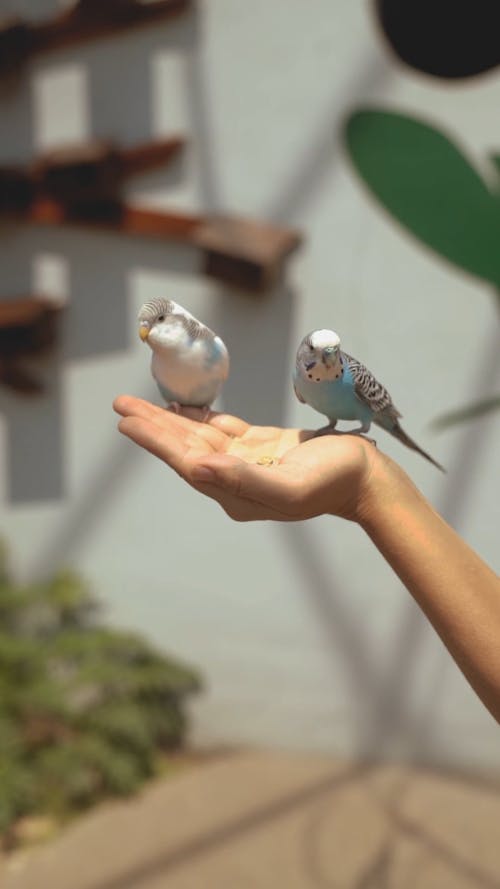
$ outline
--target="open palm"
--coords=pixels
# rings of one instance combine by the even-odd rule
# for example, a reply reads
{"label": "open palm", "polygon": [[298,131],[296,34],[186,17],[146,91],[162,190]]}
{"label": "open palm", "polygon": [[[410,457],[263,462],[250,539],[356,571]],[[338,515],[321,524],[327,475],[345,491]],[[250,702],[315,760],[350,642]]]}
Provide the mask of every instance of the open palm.
{"label": "open palm", "polygon": [[226,414],[212,412],[203,422],[203,411],[193,408],[185,408],[179,415],[140,399],[120,395],[115,401],[114,408],[123,417],[118,426],[121,432],[168,464],[192,486],[219,502],[231,517],[240,521],[264,519],[295,520],[307,518],[324,513],[333,513],[355,519],[364,484],[379,454],[373,446],[358,436],[344,435],[314,436],[314,431],[275,427],[252,426],[240,418]]}

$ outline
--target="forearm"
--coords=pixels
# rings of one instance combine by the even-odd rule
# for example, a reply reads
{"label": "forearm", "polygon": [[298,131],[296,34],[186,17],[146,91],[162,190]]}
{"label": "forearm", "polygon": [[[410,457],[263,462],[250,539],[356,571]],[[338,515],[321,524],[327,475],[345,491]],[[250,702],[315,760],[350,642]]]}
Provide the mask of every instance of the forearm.
{"label": "forearm", "polygon": [[435,511],[401,470],[388,460],[374,473],[359,521],[376,546],[400,578],[433,625],[456,662],[478,695],[496,719],[500,722],[500,580]]}

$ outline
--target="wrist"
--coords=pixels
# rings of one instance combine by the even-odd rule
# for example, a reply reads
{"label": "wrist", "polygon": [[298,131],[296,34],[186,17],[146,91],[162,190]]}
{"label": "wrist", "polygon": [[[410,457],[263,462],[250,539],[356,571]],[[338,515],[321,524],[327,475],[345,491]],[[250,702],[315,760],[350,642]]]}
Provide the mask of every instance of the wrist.
{"label": "wrist", "polygon": [[421,497],[418,491],[404,471],[388,457],[379,452],[373,461],[360,488],[353,519],[371,536],[382,521],[387,517],[394,520],[403,505]]}

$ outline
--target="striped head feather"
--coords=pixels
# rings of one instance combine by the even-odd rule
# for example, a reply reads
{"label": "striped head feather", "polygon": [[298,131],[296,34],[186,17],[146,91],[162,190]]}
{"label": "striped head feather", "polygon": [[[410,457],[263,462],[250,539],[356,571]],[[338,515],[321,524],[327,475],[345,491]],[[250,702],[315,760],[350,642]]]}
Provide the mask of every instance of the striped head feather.
{"label": "striped head feather", "polygon": [[154,323],[162,315],[167,315],[172,313],[175,309],[175,303],[172,301],[161,297],[150,300],[141,307],[138,317],[138,322],[147,322],[150,324]]}

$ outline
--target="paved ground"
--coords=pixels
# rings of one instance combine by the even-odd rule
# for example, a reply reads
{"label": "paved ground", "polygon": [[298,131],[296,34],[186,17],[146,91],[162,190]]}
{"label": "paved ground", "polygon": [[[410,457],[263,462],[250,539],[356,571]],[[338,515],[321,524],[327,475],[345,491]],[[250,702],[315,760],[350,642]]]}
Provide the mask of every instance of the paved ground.
{"label": "paved ground", "polygon": [[282,889],[473,889],[500,889],[500,789],[424,770],[387,766],[371,767],[346,764],[328,758],[275,752],[239,752],[192,767],[168,779],[157,782],[131,801],[108,804],[75,823],[51,843],[16,855],[0,867],[1,889]]}

